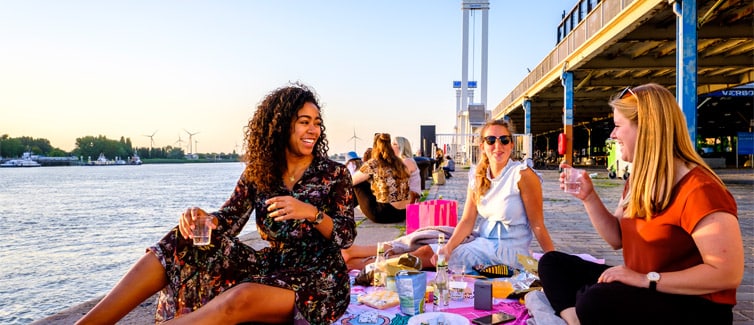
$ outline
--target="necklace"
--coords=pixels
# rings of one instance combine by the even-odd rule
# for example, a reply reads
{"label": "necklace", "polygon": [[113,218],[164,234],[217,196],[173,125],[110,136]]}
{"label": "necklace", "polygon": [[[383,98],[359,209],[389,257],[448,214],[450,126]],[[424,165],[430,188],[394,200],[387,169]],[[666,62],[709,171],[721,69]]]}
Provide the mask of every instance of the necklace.
{"label": "necklace", "polygon": [[296,176],[294,176],[298,173],[294,171],[294,172],[289,174],[287,173],[288,174],[288,178],[286,178],[290,181],[288,182],[294,183],[296,179]]}
{"label": "necklace", "polygon": [[305,166],[300,165],[296,166],[298,168],[292,167],[288,167],[290,168],[286,171],[284,176],[290,183],[294,183],[297,179],[296,175],[300,174],[303,175],[303,174],[308,167],[310,165],[306,164]]}

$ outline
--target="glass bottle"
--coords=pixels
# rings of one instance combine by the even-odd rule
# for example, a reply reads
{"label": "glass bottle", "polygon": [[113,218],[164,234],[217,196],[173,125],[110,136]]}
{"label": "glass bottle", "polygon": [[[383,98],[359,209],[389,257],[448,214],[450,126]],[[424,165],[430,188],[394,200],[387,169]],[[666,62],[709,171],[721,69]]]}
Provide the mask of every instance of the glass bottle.
{"label": "glass bottle", "polygon": [[373,276],[373,287],[377,290],[384,290],[386,286],[386,275],[387,277],[386,261],[384,249],[384,242],[377,242],[377,250],[375,258]]}
{"label": "glass bottle", "polygon": [[434,282],[435,288],[434,292],[435,296],[435,311],[441,311],[447,309],[449,302],[449,294],[448,281],[449,283],[448,267],[446,257],[443,248],[445,244],[445,237],[442,233],[438,235],[438,240],[437,253],[438,255],[436,267],[436,274]]}

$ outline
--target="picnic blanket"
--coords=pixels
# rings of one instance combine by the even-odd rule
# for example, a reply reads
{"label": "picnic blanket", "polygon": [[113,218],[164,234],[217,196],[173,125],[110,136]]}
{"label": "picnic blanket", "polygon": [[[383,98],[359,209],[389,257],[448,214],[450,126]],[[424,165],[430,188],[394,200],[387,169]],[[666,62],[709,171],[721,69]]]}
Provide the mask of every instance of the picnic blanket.
{"label": "picnic blanket", "polygon": [[[442,311],[460,315],[470,320],[502,311],[517,317],[514,321],[506,323],[506,325],[519,325],[566,324],[563,320],[555,314],[545,296],[541,291],[531,291],[525,295],[525,304],[518,300],[494,298],[492,311],[474,309],[473,298],[465,298],[460,301],[451,301],[449,307]],[[357,302],[359,296],[370,292],[375,288],[356,285],[351,286],[351,302],[346,312],[336,323],[343,325],[401,325],[406,324],[411,315],[406,315],[402,313],[399,306],[379,310]],[[416,245],[432,244],[432,237],[436,241],[438,231],[448,231],[452,234],[452,229],[443,229],[444,227],[431,227],[422,231],[417,230],[402,241],[406,248]],[[573,254],[585,260],[597,263],[604,264],[604,259],[600,259],[588,254]],[[433,304],[426,304],[425,312],[436,311]],[[428,272],[427,281],[434,279],[434,272]],[[358,274],[358,270],[353,270],[351,274],[352,280]],[[543,255],[535,252],[534,256],[537,260]]]}
{"label": "picnic blanket", "polygon": [[[392,307],[379,310],[357,302],[359,296],[371,292],[376,289],[369,287],[353,285],[351,291],[351,303],[346,312],[336,323],[343,325],[372,325],[405,324],[411,316],[402,314],[399,306]],[[526,321],[530,318],[526,306],[517,300],[507,299],[493,299],[493,310],[478,310],[473,307],[474,302],[472,298],[466,298],[460,301],[451,301],[448,307],[442,311],[461,315],[469,320],[501,311],[516,316],[516,320],[505,324],[507,325],[527,325]],[[436,311],[433,304],[429,303],[425,308],[425,312],[429,312]],[[434,272],[428,272],[427,278],[430,279],[434,278]]]}

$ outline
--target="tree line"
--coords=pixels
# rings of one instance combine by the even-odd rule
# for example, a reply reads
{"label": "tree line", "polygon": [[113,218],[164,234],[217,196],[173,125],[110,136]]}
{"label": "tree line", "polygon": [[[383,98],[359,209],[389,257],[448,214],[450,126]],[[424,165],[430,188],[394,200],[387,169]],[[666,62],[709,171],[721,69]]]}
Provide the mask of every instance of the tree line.
{"label": "tree line", "polygon": [[[24,152],[30,152],[34,155],[53,157],[65,157],[72,156],[82,158],[85,162],[89,159],[96,160],[102,153],[109,159],[119,158],[125,160],[136,154],[143,159],[186,159],[186,154],[182,148],[169,146],[156,148],[140,147],[134,147],[130,138],[121,137],[117,140],[110,139],[102,135],[76,138],[75,147],[72,151],[68,152],[52,146],[48,139],[23,136],[14,138],[4,133],[0,138],[0,157],[7,158],[21,157]],[[239,155],[234,152],[229,154],[223,153],[212,153],[198,154],[199,159],[237,159]]]}

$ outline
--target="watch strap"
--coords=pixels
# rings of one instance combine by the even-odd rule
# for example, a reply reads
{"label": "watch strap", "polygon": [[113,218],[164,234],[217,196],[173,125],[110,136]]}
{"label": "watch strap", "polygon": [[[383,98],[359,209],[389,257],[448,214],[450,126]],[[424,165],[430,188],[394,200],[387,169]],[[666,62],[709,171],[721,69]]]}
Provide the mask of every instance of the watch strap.
{"label": "watch strap", "polygon": [[649,281],[649,290],[654,292],[655,290],[656,292],[657,283],[660,279],[661,278],[659,273],[655,272],[650,272],[647,274],[647,278]]}

